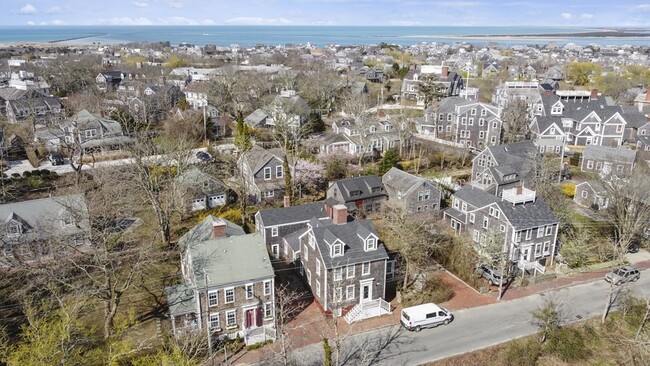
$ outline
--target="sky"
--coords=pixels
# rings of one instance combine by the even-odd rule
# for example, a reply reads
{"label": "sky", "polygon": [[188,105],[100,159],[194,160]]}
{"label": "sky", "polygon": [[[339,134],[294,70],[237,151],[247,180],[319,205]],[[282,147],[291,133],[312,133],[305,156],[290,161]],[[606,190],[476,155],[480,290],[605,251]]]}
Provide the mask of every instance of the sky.
{"label": "sky", "polygon": [[349,25],[372,26],[521,26],[594,27],[650,27],[650,0],[641,1],[619,0],[539,0],[531,1],[503,0],[451,1],[427,0],[220,0],[0,0],[0,25],[180,25]]}

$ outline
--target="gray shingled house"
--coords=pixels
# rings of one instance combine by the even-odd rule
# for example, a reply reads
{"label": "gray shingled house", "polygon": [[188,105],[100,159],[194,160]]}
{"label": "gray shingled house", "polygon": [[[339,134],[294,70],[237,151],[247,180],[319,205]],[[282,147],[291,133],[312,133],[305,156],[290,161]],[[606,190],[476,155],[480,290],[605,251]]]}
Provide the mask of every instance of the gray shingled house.
{"label": "gray shingled house", "polygon": [[274,291],[274,271],[262,237],[258,234],[245,234],[241,227],[225,220],[209,216],[187,232],[179,241],[181,252],[181,265],[184,283],[165,288],[174,335],[179,335],[185,332],[208,330],[213,341],[223,337],[234,338],[239,335],[248,345],[275,338]]}
{"label": "gray shingled house", "polygon": [[330,183],[327,193],[327,203],[331,206],[337,203],[345,205],[348,209],[350,213],[357,213],[364,214],[372,212],[379,212],[381,209],[382,202],[386,201],[388,197],[383,185],[378,176],[363,176],[343,179]]}
{"label": "gray shingled house", "polygon": [[314,296],[325,312],[344,317],[349,323],[375,316],[391,313],[390,303],[385,302],[387,261],[389,257],[372,222],[365,220],[348,222],[348,209],[343,205],[337,205],[332,208],[334,218],[326,220],[311,219],[306,228],[297,237],[300,250],[299,271],[304,277]]}
{"label": "gray shingled house", "polygon": [[184,172],[177,178],[178,182],[178,193],[188,211],[194,211],[226,205],[230,200],[230,195],[231,191],[225,183],[220,179],[203,171],[198,167],[195,166]]}
{"label": "gray shingled house", "polygon": [[292,206],[258,211],[255,215],[255,223],[256,229],[262,236],[271,254],[276,258],[282,258],[288,262],[294,262],[297,258],[297,253],[301,250],[292,234],[305,229],[310,221],[314,218],[318,220],[325,220],[331,217],[331,208],[328,208],[323,201],[320,201],[296,206]]}
{"label": "gray shingled house", "polygon": [[472,161],[472,168],[471,183],[476,187],[496,195],[500,195],[502,191],[519,185],[534,174],[534,164],[538,154],[538,148],[534,141],[527,140],[519,142],[488,147],[476,156]]}
{"label": "gray shingled house", "polygon": [[75,248],[82,251],[90,248],[90,225],[87,206],[82,194],[44,198],[0,205],[0,217],[4,218],[4,233],[1,237],[0,246],[3,250],[0,254],[0,267],[13,267],[41,260],[51,260],[64,257]]}
{"label": "gray shingled house", "polygon": [[581,158],[580,167],[581,171],[596,173],[603,177],[613,175],[622,178],[629,176],[634,168],[637,150],[636,152],[625,147],[619,147],[617,148],[604,146],[590,145],[585,148]]}
{"label": "gray shingled house", "polygon": [[281,149],[272,149],[266,150],[257,146],[242,155],[238,161],[238,165],[242,172],[249,199],[255,203],[258,203],[265,199],[272,200],[283,196],[285,187],[283,160],[283,155]]}
{"label": "gray shingled house", "polygon": [[416,176],[393,167],[386,173],[382,177],[382,182],[390,199],[400,204],[406,213],[411,214],[424,214],[438,216],[442,194],[437,185],[431,181],[421,177]]}
{"label": "gray shingled house", "polygon": [[536,196],[536,192],[521,186],[503,190],[499,198],[469,184],[457,191],[452,197],[452,207],[446,208],[443,212],[444,218],[459,235],[468,235],[479,252],[489,236],[496,234],[502,236],[504,243],[503,251],[511,261],[515,265],[520,269],[537,273],[544,273],[547,265],[552,265],[556,251],[556,246],[559,223],[557,218],[543,199]]}
{"label": "gray shingled house", "polygon": [[585,181],[587,182],[582,182],[576,185],[575,189],[574,202],[584,207],[591,208],[598,210],[607,208],[609,204],[610,194],[608,190],[598,181]]}

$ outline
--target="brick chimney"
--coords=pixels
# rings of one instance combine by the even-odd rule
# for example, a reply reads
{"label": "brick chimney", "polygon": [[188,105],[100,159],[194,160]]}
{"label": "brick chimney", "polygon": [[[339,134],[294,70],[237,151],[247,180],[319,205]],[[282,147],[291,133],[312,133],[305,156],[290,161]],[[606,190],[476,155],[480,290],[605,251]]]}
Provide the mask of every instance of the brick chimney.
{"label": "brick chimney", "polygon": [[448,66],[444,65],[441,68],[441,77],[443,78],[447,78],[449,73]]}
{"label": "brick chimney", "polygon": [[291,206],[290,197],[286,195],[283,198],[283,206],[285,207],[289,207]]}
{"label": "brick chimney", "polygon": [[346,206],[342,204],[338,204],[338,205],[333,206],[333,216],[332,214],[333,223],[337,225],[343,224],[347,223],[348,212]]}
{"label": "brick chimney", "polygon": [[217,218],[213,218],[212,228],[211,233],[211,239],[224,238],[226,237],[226,223],[224,220]]}
{"label": "brick chimney", "polygon": [[590,98],[591,100],[595,100],[598,99],[598,89],[592,89],[591,92]]}
{"label": "brick chimney", "polygon": [[517,195],[521,195],[523,192],[523,188],[521,186],[517,186],[515,190],[515,194]]}

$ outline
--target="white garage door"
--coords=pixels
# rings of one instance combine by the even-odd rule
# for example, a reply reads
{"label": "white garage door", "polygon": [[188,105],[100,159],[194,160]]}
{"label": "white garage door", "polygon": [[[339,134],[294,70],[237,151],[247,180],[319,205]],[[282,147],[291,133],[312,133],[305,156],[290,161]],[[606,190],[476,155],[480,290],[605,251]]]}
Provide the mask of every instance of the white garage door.
{"label": "white garage door", "polygon": [[218,206],[226,205],[225,194],[219,194],[221,195],[209,196],[208,199],[208,205],[210,208]]}

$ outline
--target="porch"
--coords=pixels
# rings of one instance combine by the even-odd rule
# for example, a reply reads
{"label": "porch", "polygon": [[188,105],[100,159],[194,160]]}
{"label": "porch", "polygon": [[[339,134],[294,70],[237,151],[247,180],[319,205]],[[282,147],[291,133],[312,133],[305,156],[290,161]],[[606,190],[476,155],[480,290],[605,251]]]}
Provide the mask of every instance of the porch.
{"label": "porch", "polygon": [[275,340],[276,336],[275,329],[273,325],[267,325],[259,327],[246,329],[243,330],[243,338],[246,345],[250,345],[264,342],[268,340]]}
{"label": "porch", "polygon": [[533,274],[544,274],[546,269],[544,265],[543,265],[537,261],[530,262],[530,261],[523,259],[521,259],[518,263],[518,268],[523,271],[533,271]]}
{"label": "porch", "polygon": [[362,302],[354,306],[344,317],[348,324],[362,320],[375,317],[381,316],[387,314],[392,314],[391,305],[386,301],[381,298],[377,298],[379,299],[370,300]]}

